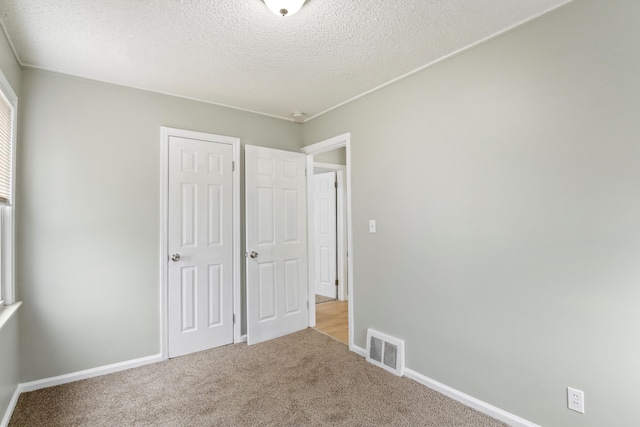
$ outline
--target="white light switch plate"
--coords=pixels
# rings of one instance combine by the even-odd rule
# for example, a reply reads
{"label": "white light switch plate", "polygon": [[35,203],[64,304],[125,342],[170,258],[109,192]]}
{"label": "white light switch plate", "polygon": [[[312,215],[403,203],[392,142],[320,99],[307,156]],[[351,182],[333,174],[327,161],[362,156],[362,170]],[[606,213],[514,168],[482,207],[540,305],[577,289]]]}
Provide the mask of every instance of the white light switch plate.
{"label": "white light switch plate", "polygon": [[376,233],[376,221],[374,220],[369,220],[369,232],[372,233]]}

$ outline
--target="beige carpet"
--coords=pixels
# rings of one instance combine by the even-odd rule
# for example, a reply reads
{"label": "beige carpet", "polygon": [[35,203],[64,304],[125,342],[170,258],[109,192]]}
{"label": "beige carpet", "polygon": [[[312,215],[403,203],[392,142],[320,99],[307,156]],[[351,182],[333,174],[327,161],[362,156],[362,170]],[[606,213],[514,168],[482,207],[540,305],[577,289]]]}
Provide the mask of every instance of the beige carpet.
{"label": "beige carpet", "polygon": [[477,427],[505,425],[406,378],[398,378],[366,362],[339,342],[312,329],[308,329],[292,335],[249,347],[244,344],[231,345],[121,372],[27,393],[21,395],[9,426],[334,426],[460,426]]}

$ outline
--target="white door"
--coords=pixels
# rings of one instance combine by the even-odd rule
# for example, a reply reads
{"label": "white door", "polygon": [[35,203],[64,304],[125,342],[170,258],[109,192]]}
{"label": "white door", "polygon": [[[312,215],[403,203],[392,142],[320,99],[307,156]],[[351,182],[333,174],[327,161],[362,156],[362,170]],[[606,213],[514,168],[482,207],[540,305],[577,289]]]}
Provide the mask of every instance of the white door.
{"label": "white door", "polygon": [[313,176],[314,184],[314,246],[315,268],[315,293],[326,297],[337,298],[337,289],[336,248],[337,244],[336,235],[336,172],[331,172],[318,174]]}
{"label": "white door", "polygon": [[303,154],[254,146],[245,146],[246,235],[247,265],[247,344],[254,344],[304,329],[308,326],[308,308],[306,182],[305,174],[306,158]]}
{"label": "white door", "polygon": [[233,186],[232,175],[233,149],[230,144],[215,143],[171,136],[169,140],[169,190],[168,253],[170,258],[168,268],[168,340],[169,358],[226,344],[233,342],[233,253],[232,232],[233,228],[232,211]]}

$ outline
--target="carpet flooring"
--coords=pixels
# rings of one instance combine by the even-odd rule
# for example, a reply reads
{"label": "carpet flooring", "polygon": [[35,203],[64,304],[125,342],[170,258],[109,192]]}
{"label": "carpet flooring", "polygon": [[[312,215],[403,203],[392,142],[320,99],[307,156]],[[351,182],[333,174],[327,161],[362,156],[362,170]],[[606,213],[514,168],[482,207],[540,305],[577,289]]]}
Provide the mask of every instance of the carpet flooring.
{"label": "carpet flooring", "polygon": [[308,329],[285,337],[252,346],[241,344],[225,346],[129,370],[21,394],[9,426],[342,426],[406,426],[475,427],[504,426],[506,425],[406,378],[399,378],[366,362],[339,342],[312,329]]}

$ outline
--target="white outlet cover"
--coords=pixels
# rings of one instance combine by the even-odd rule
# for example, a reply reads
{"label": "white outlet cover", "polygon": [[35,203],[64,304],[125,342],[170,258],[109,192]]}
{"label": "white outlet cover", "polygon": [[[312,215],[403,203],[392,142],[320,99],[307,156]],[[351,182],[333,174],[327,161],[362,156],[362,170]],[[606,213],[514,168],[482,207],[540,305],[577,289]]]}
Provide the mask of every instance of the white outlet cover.
{"label": "white outlet cover", "polygon": [[567,387],[567,400],[568,408],[572,410],[583,414],[585,413],[584,408],[584,392],[580,390],[574,389],[570,387]]}

